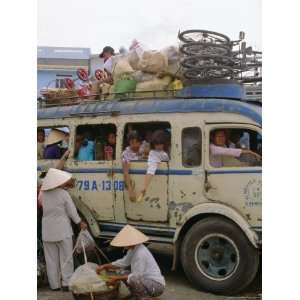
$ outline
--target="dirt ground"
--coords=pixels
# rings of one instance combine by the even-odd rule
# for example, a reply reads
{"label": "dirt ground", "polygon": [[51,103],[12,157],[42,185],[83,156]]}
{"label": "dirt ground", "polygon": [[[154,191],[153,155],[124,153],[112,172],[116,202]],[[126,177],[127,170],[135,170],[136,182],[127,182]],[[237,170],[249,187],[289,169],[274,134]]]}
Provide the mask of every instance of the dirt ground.
{"label": "dirt ground", "polygon": [[[180,300],[184,299],[193,300],[261,300],[261,271],[253,283],[243,294],[236,296],[219,296],[202,292],[195,289],[187,280],[182,269],[180,268],[174,272],[171,271],[172,258],[170,254],[171,250],[170,246],[164,245],[151,245],[151,251],[154,253],[155,257],[159,264],[165,277],[167,285],[164,294],[157,300]],[[72,294],[68,292],[54,292],[49,290],[49,288],[46,287],[38,289],[38,300],[73,300]]]}

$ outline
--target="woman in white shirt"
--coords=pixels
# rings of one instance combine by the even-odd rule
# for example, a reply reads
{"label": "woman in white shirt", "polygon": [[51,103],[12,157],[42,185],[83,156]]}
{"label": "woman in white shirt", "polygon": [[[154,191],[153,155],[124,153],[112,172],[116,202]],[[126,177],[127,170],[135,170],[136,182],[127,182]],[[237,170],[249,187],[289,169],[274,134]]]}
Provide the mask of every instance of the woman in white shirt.
{"label": "woman in white shirt", "polygon": [[68,289],[68,282],[74,270],[73,261],[70,257],[72,257],[73,243],[72,237],[73,233],[71,224],[71,220],[76,224],[80,225],[80,229],[86,229],[87,227],[86,223],[82,222],[79,216],[75,206],[69,194],[65,189],[70,186],[71,174],[54,168],[50,168],[44,180],[41,188],[40,199],[43,210],[42,225],[42,236],[48,279],[51,290],[57,290],[61,288],[66,292]]}
{"label": "woman in white shirt", "polygon": [[223,167],[223,156],[229,156],[238,158],[243,154],[247,154],[259,161],[261,160],[261,156],[258,154],[250,150],[237,148],[231,148],[227,147],[227,139],[226,134],[224,130],[220,129],[220,130],[214,130],[211,136],[212,140],[210,144],[210,164],[214,167]]}
{"label": "woman in white shirt", "polygon": [[159,165],[162,161],[169,161],[169,157],[165,150],[167,146],[168,141],[166,133],[162,130],[156,130],[153,134],[152,136],[150,145],[151,149],[149,153],[147,171],[144,182],[144,186],[138,198],[137,197],[137,202],[138,202],[142,201],[144,196]]}
{"label": "woman in white shirt", "polygon": [[97,273],[101,273],[102,270],[106,270],[113,269],[111,270],[123,269],[130,267],[131,269],[129,274],[111,276],[107,284],[113,284],[118,281],[123,281],[128,287],[135,299],[140,300],[147,300],[153,297],[157,297],[163,294],[165,287],[165,280],[161,273],[159,267],[151,253],[143,244],[149,240],[149,238],[139,231],[130,225],[126,225],[116,236],[110,243],[113,246],[118,247],[122,247],[128,250],[126,255],[124,257],[109,264],[105,264],[98,267]]}

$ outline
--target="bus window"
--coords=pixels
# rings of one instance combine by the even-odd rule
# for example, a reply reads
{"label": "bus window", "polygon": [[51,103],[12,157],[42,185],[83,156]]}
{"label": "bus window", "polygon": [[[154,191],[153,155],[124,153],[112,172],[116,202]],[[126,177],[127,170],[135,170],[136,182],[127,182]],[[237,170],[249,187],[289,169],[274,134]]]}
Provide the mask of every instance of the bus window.
{"label": "bus window", "polygon": [[202,140],[201,135],[201,131],[199,127],[190,127],[188,128],[184,128],[182,131],[182,165],[185,167],[191,167],[200,166],[201,164],[201,151],[202,147],[201,146]]}
{"label": "bus window", "polygon": [[134,131],[137,132],[141,139],[141,144],[139,152],[141,160],[147,160],[150,149],[151,138],[154,131],[159,130],[163,130],[166,135],[166,146],[164,150],[170,158],[171,148],[171,125],[167,122],[142,122],[140,123],[127,123],[125,127],[123,139],[123,145],[122,149],[125,150],[129,145],[128,141],[128,137],[129,133]]}
{"label": "bus window", "polygon": [[68,149],[70,132],[68,127],[55,127],[51,128],[39,127],[37,130],[37,160],[46,159],[60,159],[66,150]]}
{"label": "bus window", "polygon": [[76,128],[74,159],[82,161],[91,161],[95,160],[99,161],[106,160],[115,160],[116,156],[116,126],[113,124],[103,124],[99,125],[81,125]]}
{"label": "bus window", "polygon": [[238,167],[261,166],[261,152],[262,142],[261,135],[255,131],[248,129],[230,128],[221,128],[215,130],[211,132],[210,137],[210,162],[211,166],[220,168],[221,167]]}

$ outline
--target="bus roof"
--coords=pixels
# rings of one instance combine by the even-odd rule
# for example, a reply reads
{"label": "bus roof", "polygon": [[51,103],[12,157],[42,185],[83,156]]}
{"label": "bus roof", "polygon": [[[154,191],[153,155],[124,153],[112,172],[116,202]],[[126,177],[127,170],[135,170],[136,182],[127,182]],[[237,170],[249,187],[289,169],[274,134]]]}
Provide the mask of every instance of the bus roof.
{"label": "bus roof", "polygon": [[74,117],[78,116],[120,114],[121,115],[145,114],[166,113],[176,113],[180,112],[184,113],[195,112],[226,112],[239,114],[248,117],[257,123],[261,125],[262,121],[261,114],[261,107],[258,105],[237,100],[211,98],[207,99],[175,99],[136,100],[124,101],[116,100],[102,101],[90,103],[86,103],[68,106],[59,106],[43,108],[38,109],[37,115],[38,119],[49,119]]}

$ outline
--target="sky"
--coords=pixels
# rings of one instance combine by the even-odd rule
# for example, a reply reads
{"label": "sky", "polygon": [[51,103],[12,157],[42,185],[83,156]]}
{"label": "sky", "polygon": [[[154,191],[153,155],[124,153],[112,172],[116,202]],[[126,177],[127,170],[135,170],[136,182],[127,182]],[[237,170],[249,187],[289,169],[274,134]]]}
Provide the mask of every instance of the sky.
{"label": "sky", "polygon": [[93,54],[99,53],[104,46],[111,45],[116,51],[122,46],[128,48],[134,38],[151,49],[161,49],[168,46],[178,44],[177,34],[179,30],[200,29],[215,31],[228,35],[232,40],[237,39],[240,31],[244,31],[246,35],[245,41],[256,50],[261,50],[261,0],[148,0],[116,0],[112,1],[94,0],[39,0],[38,5],[38,31],[37,46],[73,47],[84,47],[91,48]]}

